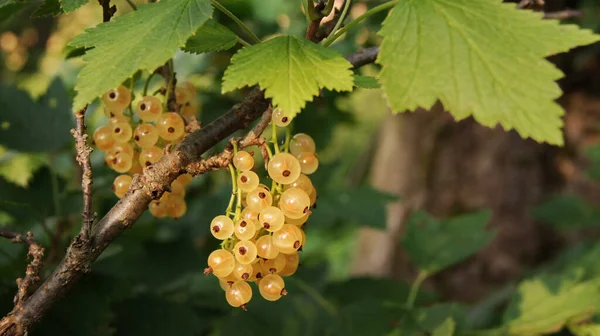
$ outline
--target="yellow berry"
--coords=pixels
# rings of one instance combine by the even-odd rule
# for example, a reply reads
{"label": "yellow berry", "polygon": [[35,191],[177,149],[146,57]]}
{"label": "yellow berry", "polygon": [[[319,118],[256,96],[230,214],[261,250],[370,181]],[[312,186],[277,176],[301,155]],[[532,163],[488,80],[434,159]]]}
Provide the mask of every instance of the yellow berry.
{"label": "yellow berry", "polygon": [[233,269],[235,265],[235,259],[232,253],[223,249],[219,249],[214,251],[209,255],[208,260],[208,264],[209,268],[205,269],[205,274],[208,274],[212,272],[215,276],[222,278],[227,276],[232,273]]}
{"label": "yellow berry", "polygon": [[309,212],[310,203],[310,199],[308,195],[302,190],[298,188],[291,188],[283,192],[281,196],[278,204],[285,216],[294,219],[300,218]]}
{"label": "yellow berry", "polygon": [[233,159],[233,163],[234,167],[241,171],[247,171],[251,169],[254,165],[254,159],[252,155],[246,151],[238,151],[240,152],[236,153]]}
{"label": "yellow berry", "polygon": [[132,181],[132,177],[128,175],[120,175],[115,178],[115,179],[113,183],[112,188],[115,194],[118,198],[122,198],[125,194],[129,188],[130,185]]}
{"label": "yellow berry", "polygon": [[234,229],[234,224],[232,220],[228,217],[224,215],[219,215],[214,218],[211,222],[210,226],[212,235],[216,238],[220,240],[224,240],[232,236]]}
{"label": "yellow berry", "polygon": [[146,96],[141,98],[137,105],[136,111],[141,120],[145,122],[151,122],[156,120],[160,116],[163,111],[162,103],[157,97],[153,96]]}
{"label": "yellow berry", "polygon": [[142,150],[139,156],[139,160],[140,164],[142,167],[146,167],[158,162],[163,155],[163,150],[158,147],[154,146],[151,147],[142,149]]}
{"label": "yellow berry", "polygon": [[245,241],[240,241],[235,245],[233,250],[237,261],[242,264],[251,264],[256,260],[257,256],[257,247],[254,242],[247,240],[243,240]]}
{"label": "yellow berry", "polygon": [[294,135],[289,144],[289,149],[291,154],[295,156],[301,153],[306,152],[314,154],[316,150],[316,146],[314,140],[308,135],[303,133],[299,133]]}
{"label": "yellow berry", "polygon": [[263,209],[267,207],[272,205],[273,199],[271,193],[266,189],[261,187],[257,187],[246,195],[246,205],[251,211],[259,213]]}
{"label": "yellow berry", "polygon": [[259,291],[264,298],[269,301],[276,301],[281,298],[282,295],[286,295],[285,284],[284,280],[279,275],[275,274],[268,274],[261,279],[258,285]]}
{"label": "yellow berry", "polygon": [[112,148],[116,141],[112,137],[112,128],[108,126],[101,126],[94,131],[93,138],[95,146],[102,151],[107,151]]}
{"label": "yellow berry", "polygon": [[148,148],[154,146],[158,140],[159,136],[158,137],[158,132],[154,126],[150,124],[144,123],[137,126],[134,132],[133,137],[134,140],[137,145],[142,148]]}
{"label": "yellow berry", "polygon": [[270,177],[276,182],[282,184],[288,184],[294,182],[299,176],[301,172],[301,167],[299,161],[295,157],[288,153],[283,153],[283,152],[274,155],[271,159],[268,164],[268,172]]}
{"label": "yellow berry", "polygon": [[255,244],[257,251],[257,255],[262,258],[268,259],[272,259],[276,257],[279,253],[279,252],[273,243],[271,235],[265,235],[258,238]]}
{"label": "yellow berry", "polygon": [[285,127],[289,125],[291,123],[292,119],[284,115],[283,111],[279,108],[277,108],[273,111],[272,116],[272,121],[276,126],[281,127]]}
{"label": "yellow berry", "polygon": [[160,115],[156,121],[156,127],[158,131],[159,136],[164,139],[168,141],[172,141],[178,139],[184,134],[185,130],[185,124],[183,120],[179,114],[172,112],[168,112]]}
{"label": "yellow berry", "polygon": [[251,300],[252,296],[252,289],[248,283],[244,281],[237,281],[230,286],[226,291],[226,299],[229,304],[233,307],[241,307],[245,309],[246,304]]}
{"label": "yellow berry", "polygon": [[257,188],[259,183],[259,178],[257,174],[252,171],[241,171],[237,179],[238,187],[244,192],[249,192]]}

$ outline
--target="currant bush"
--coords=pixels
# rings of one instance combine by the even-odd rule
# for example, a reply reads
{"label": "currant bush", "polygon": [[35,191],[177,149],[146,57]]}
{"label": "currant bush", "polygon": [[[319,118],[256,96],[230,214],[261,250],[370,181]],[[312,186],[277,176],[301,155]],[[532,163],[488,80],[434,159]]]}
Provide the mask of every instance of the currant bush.
{"label": "currant bush", "polygon": [[[231,306],[245,309],[252,296],[252,289],[249,283],[255,283],[262,297],[270,301],[275,301],[287,294],[283,277],[292,276],[297,270],[300,264],[300,254],[306,238],[303,227],[311,214],[310,208],[314,206],[317,194],[309,175],[314,173],[318,167],[315,142],[309,135],[301,133],[292,136],[288,132],[282,146],[278,139],[272,139],[269,146],[267,162],[267,173],[272,183],[270,188],[265,184],[260,183],[260,177],[254,170],[255,159],[251,153],[234,145],[234,155],[228,168],[232,176],[233,190],[229,205],[224,214],[216,216],[210,224],[210,230],[214,237],[221,240],[221,249],[215,251],[219,256],[229,252],[234,256],[235,264],[232,269],[229,265],[226,272],[214,272],[220,264],[216,262],[214,255],[209,256],[208,267],[219,280],[221,287],[225,292],[226,300]],[[288,127],[292,121],[277,109],[273,113],[272,121],[273,135],[277,135],[277,127]]]}

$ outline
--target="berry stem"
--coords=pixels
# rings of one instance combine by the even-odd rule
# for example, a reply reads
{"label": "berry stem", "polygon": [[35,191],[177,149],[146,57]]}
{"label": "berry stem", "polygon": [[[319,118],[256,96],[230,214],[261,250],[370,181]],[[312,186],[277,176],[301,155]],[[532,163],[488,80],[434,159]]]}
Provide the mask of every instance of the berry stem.
{"label": "berry stem", "polygon": [[228,206],[226,210],[226,215],[230,215],[232,211],[234,200],[236,196],[237,185],[236,178],[236,173],[235,169],[231,163],[228,166],[231,175],[232,187],[232,192]]}
{"label": "berry stem", "polygon": [[288,125],[286,128],[285,142],[283,147],[283,151],[285,152],[289,152],[289,146],[291,138],[291,127]]}
{"label": "berry stem", "polygon": [[141,95],[146,96],[147,94],[147,93],[151,80],[156,73],[154,72],[152,72],[147,78],[144,85],[143,90],[143,94]]}
{"label": "berry stem", "polygon": [[167,84],[165,96],[165,99],[163,103],[163,111],[168,111],[169,103],[171,92],[171,88],[173,85],[175,78],[174,73],[174,69],[173,60],[169,58],[168,64],[170,65],[169,68],[170,72],[169,76],[169,80]]}
{"label": "berry stem", "polygon": [[254,42],[255,43],[261,43],[261,40],[251,31],[249,27],[245,25],[242,21],[226,8],[220,4],[220,3],[215,0],[211,0],[212,5],[216,8],[222,12],[235,22],[238,26],[248,34]]}
{"label": "berry stem", "polygon": [[277,132],[277,127],[274,122],[273,124],[272,122],[272,137],[271,142],[272,142],[274,146],[275,154],[277,154],[280,152],[278,143]]}
{"label": "berry stem", "polygon": [[347,14],[347,13],[352,1],[350,0],[346,0],[344,6],[343,10],[340,17],[339,16],[338,20],[333,29],[331,32],[336,32],[341,26]]}
{"label": "berry stem", "polygon": [[126,0],[129,5],[133,10],[137,10],[137,6],[135,4],[132,0]]}
{"label": "berry stem", "polygon": [[410,290],[406,303],[406,307],[409,309],[412,309],[414,305],[420,287],[424,280],[428,277],[428,273],[424,271],[420,271],[417,277],[413,283]]}
{"label": "berry stem", "polygon": [[364,13],[354,20],[347,25],[343,27],[336,32],[335,32],[322,42],[323,46],[326,47],[330,46],[333,42],[347,31],[360,23],[369,17],[381,11],[387,10],[396,5],[401,1],[399,0],[395,0],[382,4],[371,9]]}

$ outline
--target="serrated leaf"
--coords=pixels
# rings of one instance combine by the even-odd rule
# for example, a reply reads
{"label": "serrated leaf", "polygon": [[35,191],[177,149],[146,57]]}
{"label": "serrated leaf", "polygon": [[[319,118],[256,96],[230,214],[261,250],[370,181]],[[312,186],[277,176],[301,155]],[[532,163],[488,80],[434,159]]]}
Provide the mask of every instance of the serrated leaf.
{"label": "serrated leaf", "polygon": [[223,25],[211,19],[210,19],[199,28],[194,35],[187,40],[186,45],[181,49],[187,52],[199,54],[208,52],[226,50],[234,47],[237,43],[237,36],[233,32]]}
{"label": "serrated leaf", "polygon": [[32,13],[31,17],[34,18],[42,17],[47,16],[55,16],[63,12],[62,11],[62,10],[59,0],[46,0]]}
{"label": "serrated leaf", "polygon": [[76,86],[77,95],[74,102],[74,108],[79,109],[106,91],[117,86],[134,74],[138,70],[152,71],[166,62],[186,41],[197,29],[209,19],[212,14],[212,9],[209,0],[165,0],[158,2],[139,6],[137,10],[116,18],[109,22],[101,24],[76,37],[69,45],[73,47],[85,47],[93,49],[86,52],[83,59],[86,64],[79,74]]}
{"label": "serrated leaf", "polygon": [[522,282],[519,287],[517,293],[511,300],[504,316],[504,320],[511,334],[529,335],[557,331],[570,319],[593,312],[598,310],[600,299],[600,285],[598,279],[582,282],[576,277],[567,277],[559,275],[556,276],[544,276]]}
{"label": "serrated leaf", "polygon": [[452,218],[439,221],[424,212],[417,212],[407,221],[406,233],[402,245],[411,259],[421,271],[431,274],[439,271],[466,258],[476,252],[493,239],[495,233],[484,229],[492,214],[488,210]]}
{"label": "serrated leaf", "polygon": [[600,224],[600,210],[580,197],[575,195],[558,195],[548,200],[536,207],[532,209],[532,214],[535,218],[556,228],[561,229],[568,229],[573,230],[585,228],[598,227]]}
{"label": "serrated leaf", "polygon": [[354,86],[359,88],[370,89],[375,89],[380,88],[380,84],[379,83],[375,77],[359,75],[354,75]]}
{"label": "serrated leaf", "polygon": [[583,324],[585,325],[580,325],[570,326],[569,329],[574,335],[579,336],[600,336],[600,324]]}
{"label": "serrated leaf", "polygon": [[34,102],[27,93],[11,86],[0,86],[0,126],[0,144],[11,149],[28,152],[41,152],[57,150],[72,139],[69,131],[74,126],[69,99],[62,83],[59,79],[55,79],[51,84],[47,92],[38,102]]}
{"label": "serrated leaf", "polygon": [[87,0],[60,0],[61,7],[64,11],[66,13],[70,13],[74,11],[88,2]]}
{"label": "serrated leaf", "polygon": [[432,335],[435,336],[452,336],[454,333],[456,324],[452,318],[447,318],[445,321],[434,330]]}
{"label": "serrated leaf", "polygon": [[351,64],[335,51],[293,36],[279,36],[265,42],[241,49],[233,57],[230,65],[224,73],[222,91],[224,93],[246,86],[259,85],[261,89],[265,91],[265,97],[272,98],[273,105],[282,109],[286,116],[292,118],[310,101],[319,94],[319,90],[323,88],[339,91],[350,91],[353,87],[353,75],[351,71]]}
{"label": "serrated leaf", "polygon": [[26,187],[36,171],[43,165],[45,161],[43,155],[20,153],[12,153],[10,152],[0,156],[0,176],[1,176],[8,181],[22,187]]}
{"label": "serrated leaf", "polygon": [[418,107],[429,108],[439,99],[457,120],[473,116],[480,124],[490,127],[500,124],[507,130],[514,129],[523,137],[530,137],[536,141],[562,145],[563,141],[561,129],[563,110],[554,100],[562,94],[555,81],[563,76],[562,72],[543,58],[577,47],[599,41],[599,36],[573,25],[561,25],[555,20],[542,20],[542,14],[526,10],[517,10],[513,3],[504,3],[500,0],[407,0],[399,2],[384,22],[380,34],[384,36],[377,62],[382,65],[380,80],[392,108],[397,111],[413,110]]}

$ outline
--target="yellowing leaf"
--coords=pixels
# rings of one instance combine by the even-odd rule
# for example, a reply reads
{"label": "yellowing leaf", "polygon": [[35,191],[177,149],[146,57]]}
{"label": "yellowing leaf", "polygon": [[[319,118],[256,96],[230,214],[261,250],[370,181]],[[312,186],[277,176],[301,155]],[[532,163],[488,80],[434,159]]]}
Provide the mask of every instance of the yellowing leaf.
{"label": "yellowing leaf", "polygon": [[351,69],[352,65],[335,51],[293,36],[280,36],[262,43],[241,49],[231,60],[231,64],[224,73],[222,92],[228,92],[246,86],[251,86],[257,84],[265,91],[265,96],[272,99],[273,105],[282,109],[287,116],[294,117],[305,105],[307,101],[312,101],[313,97],[319,94],[321,88],[339,91],[352,91],[354,81]]}
{"label": "yellowing leaf", "polygon": [[194,34],[199,27],[211,17],[212,11],[209,0],[163,0],[159,2],[140,6],[137,10],[88,30],[71,41],[70,46],[79,47],[94,48],[86,52],[83,60],[87,63],[79,74],[76,86],[77,95],[74,102],[75,109],[79,109],[109,89],[117,86],[135,73],[139,69],[151,71],[165,63],[178,49],[184,45],[189,37]]}
{"label": "yellowing leaf", "polygon": [[593,43],[600,39],[597,35],[573,25],[561,25],[556,20],[542,20],[542,14],[526,10],[517,10],[514,3],[504,3],[500,0],[403,0],[398,3],[384,23],[380,33],[384,38],[377,62],[382,65],[380,80],[392,108],[397,111],[413,110],[419,107],[429,108],[439,99],[457,120],[472,116],[481,124],[490,127],[500,124],[507,130],[514,129],[523,137],[530,137],[537,141],[561,145],[563,141],[561,129],[563,110],[554,100],[562,94],[555,81],[564,75],[544,58],[577,46]]}

